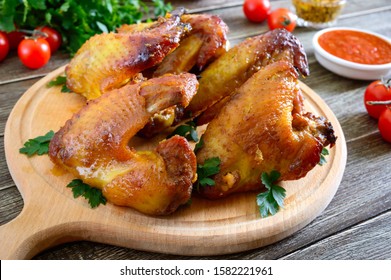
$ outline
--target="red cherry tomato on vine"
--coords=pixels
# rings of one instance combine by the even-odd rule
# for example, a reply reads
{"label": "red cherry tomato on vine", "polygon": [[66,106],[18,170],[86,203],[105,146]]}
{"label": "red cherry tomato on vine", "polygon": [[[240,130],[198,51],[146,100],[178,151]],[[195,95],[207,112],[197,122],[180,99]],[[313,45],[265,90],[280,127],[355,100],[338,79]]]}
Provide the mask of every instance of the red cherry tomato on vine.
{"label": "red cherry tomato on vine", "polygon": [[364,103],[367,111],[370,116],[376,119],[378,119],[383,111],[386,109],[386,105],[369,105],[368,106],[367,101],[387,101],[391,100],[391,80],[384,82],[383,82],[379,80],[371,83],[366,89],[364,95]]}
{"label": "red cherry tomato on vine", "polygon": [[48,36],[44,38],[49,42],[51,53],[53,53],[60,47],[62,42],[62,38],[60,33],[54,29],[46,26],[42,26],[44,27],[39,27],[35,29],[38,30],[46,34]]}
{"label": "red cherry tomato on vine", "polygon": [[270,13],[267,20],[270,31],[271,30],[279,28],[283,28],[291,32],[295,29],[296,25],[296,15],[289,10],[290,9],[282,8],[278,8]]}
{"label": "red cherry tomato on vine", "polygon": [[9,39],[10,49],[17,49],[19,44],[24,38],[26,35],[25,33],[18,31],[12,31],[8,33],[7,32],[8,41]]}
{"label": "red cherry tomato on vine", "polygon": [[380,133],[384,140],[391,143],[391,107],[388,107],[382,112],[379,118],[378,125],[378,126]]}
{"label": "red cherry tomato on vine", "polygon": [[270,2],[269,0],[245,0],[243,6],[243,10],[245,15],[249,21],[256,22],[261,22],[265,20],[266,20],[270,12],[271,7]]}
{"label": "red cherry tomato on vine", "polygon": [[43,67],[49,60],[51,56],[50,48],[49,44],[45,39],[40,37],[41,38],[27,38],[21,41],[18,48],[18,54],[19,58],[23,64],[29,68],[33,69],[37,69]]}
{"label": "red cherry tomato on vine", "polygon": [[4,60],[8,53],[10,48],[9,46],[9,42],[7,37],[5,33],[4,32],[0,32],[0,62]]}

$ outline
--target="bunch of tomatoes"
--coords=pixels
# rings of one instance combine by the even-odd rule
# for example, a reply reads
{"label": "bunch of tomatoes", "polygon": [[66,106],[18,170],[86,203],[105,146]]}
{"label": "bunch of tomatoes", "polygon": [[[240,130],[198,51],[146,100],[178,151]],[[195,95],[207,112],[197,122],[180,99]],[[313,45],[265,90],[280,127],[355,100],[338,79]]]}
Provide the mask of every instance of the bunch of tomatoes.
{"label": "bunch of tomatoes", "polygon": [[381,135],[385,140],[391,143],[391,79],[389,80],[380,80],[372,82],[366,89],[364,95],[364,103],[367,111],[370,116],[378,120],[378,128]]}
{"label": "bunch of tomatoes", "polygon": [[17,53],[20,60],[25,66],[31,69],[37,69],[43,67],[49,60],[52,54],[61,46],[62,38],[59,32],[47,26],[37,28],[33,31],[24,30],[14,31],[7,33],[0,31],[0,62],[4,60],[8,54],[13,49],[17,49]]}
{"label": "bunch of tomatoes", "polygon": [[248,20],[252,22],[256,22],[260,23],[266,20],[270,30],[278,28],[283,28],[291,32],[295,29],[296,25],[296,20],[297,16],[288,9],[284,8],[280,8],[273,10],[271,10],[270,0],[245,0],[243,6],[243,11]]}

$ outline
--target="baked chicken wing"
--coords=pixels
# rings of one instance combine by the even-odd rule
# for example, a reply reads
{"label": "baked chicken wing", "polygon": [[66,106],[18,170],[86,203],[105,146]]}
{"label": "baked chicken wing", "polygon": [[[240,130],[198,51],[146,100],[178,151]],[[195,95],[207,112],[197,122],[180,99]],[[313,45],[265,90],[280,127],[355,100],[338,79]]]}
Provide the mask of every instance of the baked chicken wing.
{"label": "baked chicken wing", "polygon": [[177,10],[170,14],[168,14],[165,18],[161,18],[154,24],[133,32],[107,33],[99,34],[92,37],[80,48],[66,68],[67,84],[68,88],[75,92],[83,95],[88,99],[93,99],[112,89],[118,88],[124,85],[137,74],[142,71],[160,63],[165,57],[177,47],[182,36],[190,30],[190,25],[181,23],[180,17],[183,11]]}
{"label": "baked chicken wing", "polygon": [[[182,22],[191,25],[191,30],[187,36],[180,40],[180,45],[174,51],[166,56],[162,62],[153,71],[152,76],[160,76],[169,73],[177,74],[193,70],[197,73],[203,69],[207,65],[226,52],[228,27],[221,18],[215,15],[199,14],[193,14],[191,15],[185,14],[181,16]],[[173,107],[156,114],[146,126],[141,130],[139,134],[145,137],[149,138],[161,132],[175,124],[180,120],[183,114],[183,108]],[[125,26],[120,30],[131,30],[137,27]]]}
{"label": "baked chicken wing", "polygon": [[182,23],[183,22],[190,25],[192,29],[189,33],[186,38],[182,39],[178,48],[168,55],[158,67],[154,73],[154,76],[159,76],[168,73],[176,73],[174,74],[190,71],[195,65],[197,71],[201,71],[208,64],[226,52],[228,27],[221,18],[215,15],[199,14],[185,14],[181,16]]}
{"label": "baked chicken wing", "polygon": [[293,65],[286,61],[281,60],[267,66],[262,70],[257,72],[243,84],[209,124],[202,138],[204,145],[197,153],[197,161],[202,165],[207,158],[219,157],[221,161],[220,172],[214,176],[215,186],[202,187],[198,190],[203,196],[213,199],[226,196],[233,193],[260,189],[262,185],[260,178],[261,173],[276,170],[281,173],[281,180],[294,180],[302,177],[319,163],[322,148],[328,145],[333,146],[336,140],[331,124],[323,118],[304,112],[302,95],[297,80],[298,74]]}
{"label": "baked chicken wing", "polygon": [[[249,38],[232,48],[213,62],[200,74],[199,84],[199,90],[185,111],[185,115],[194,117],[198,116],[197,124],[201,125],[206,123],[213,119],[215,115],[229,98],[243,83],[255,73],[267,65],[276,61],[283,59],[289,61],[306,77],[309,73],[307,59],[304,49],[298,39],[289,32],[284,29],[277,29],[258,36]],[[203,116],[199,116],[203,112]],[[222,102],[222,104],[217,103]]]}
{"label": "baked chicken wing", "polygon": [[144,213],[157,215],[171,213],[189,200],[192,188],[192,184],[196,178],[196,159],[193,151],[185,138],[178,136],[160,142],[155,151],[137,151],[127,145],[129,141],[149,120],[156,112],[174,105],[186,106],[197,90],[198,83],[194,74],[183,74],[179,75],[167,75],[110,91],[96,99],[91,101],[69,120],[55,135],[50,144],[49,153],[51,160],[55,163],[64,167],[86,183],[101,189],[106,199],[116,205],[132,207]]}

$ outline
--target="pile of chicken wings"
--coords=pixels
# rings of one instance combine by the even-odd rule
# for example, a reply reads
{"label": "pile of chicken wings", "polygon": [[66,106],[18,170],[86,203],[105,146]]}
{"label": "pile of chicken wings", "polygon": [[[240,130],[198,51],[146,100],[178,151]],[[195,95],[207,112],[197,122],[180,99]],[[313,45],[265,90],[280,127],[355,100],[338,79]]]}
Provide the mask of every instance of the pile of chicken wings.
{"label": "pile of chicken wings", "polygon": [[[278,29],[248,39],[229,49],[227,39],[228,27],[219,16],[203,14],[186,14],[183,9],[178,9],[153,22],[122,26],[115,32],[96,35],[85,43],[66,67],[67,87],[86,98],[86,105],[63,125],[51,141],[49,154],[52,161],[92,186],[100,188],[107,200],[116,205],[131,207],[143,213],[153,215],[164,215],[172,213],[180,206],[188,202],[194,190],[193,185],[197,179],[197,165],[216,157],[220,160],[220,171],[213,176],[214,185],[197,188],[198,193],[207,199],[215,199],[240,192],[262,189],[261,172],[279,171],[282,180],[295,180],[303,177],[318,164],[323,147],[334,145],[336,140],[332,125],[324,118],[305,111],[302,94],[298,82],[299,75],[307,76],[309,72],[306,55],[300,42],[289,31]],[[129,141],[136,135],[148,138],[171,131],[175,127],[190,120],[199,125],[207,125],[202,138],[203,145],[195,152],[187,139],[178,135],[161,141],[154,150],[137,150],[129,145]]]}

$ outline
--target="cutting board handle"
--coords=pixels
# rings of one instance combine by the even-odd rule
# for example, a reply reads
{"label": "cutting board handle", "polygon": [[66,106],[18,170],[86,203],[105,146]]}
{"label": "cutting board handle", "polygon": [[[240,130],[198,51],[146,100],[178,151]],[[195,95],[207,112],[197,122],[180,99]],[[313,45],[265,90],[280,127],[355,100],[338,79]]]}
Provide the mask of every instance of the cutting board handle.
{"label": "cutting board handle", "polygon": [[1,242],[0,259],[4,260],[7,259],[13,260],[26,259],[30,259],[40,252],[46,249],[65,242],[80,240],[74,234],[75,228],[66,216],[61,216],[56,207],[51,207],[51,209],[37,207],[37,205],[31,206],[27,203],[19,215],[15,219],[0,227],[0,238]]}
{"label": "cutting board handle", "polygon": [[[0,227],[0,241],[1,245],[0,256],[1,260],[9,259],[13,260],[20,259],[30,259],[44,250],[59,244],[83,239],[81,228],[83,223],[77,221],[75,212],[73,212],[73,208],[78,208],[77,206],[70,207],[62,201],[66,201],[63,196],[50,189],[46,190],[46,196],[42,196],[42,192],[40,191],[40,187],[37,187],[37,192],[33,192],[32,196],[35,199],[27,199],[21,213],[15,219]],[[41,204],[37,202],[37,197],[41,197]]]}

